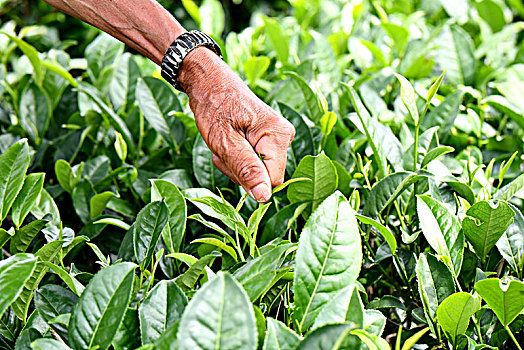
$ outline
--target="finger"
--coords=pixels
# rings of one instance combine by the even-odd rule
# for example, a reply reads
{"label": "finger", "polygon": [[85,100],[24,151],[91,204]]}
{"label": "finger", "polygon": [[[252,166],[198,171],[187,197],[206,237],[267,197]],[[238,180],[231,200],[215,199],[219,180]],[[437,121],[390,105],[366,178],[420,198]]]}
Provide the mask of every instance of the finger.
{"label": "finger", "polygon": [[270,177],[271,185],[274,187],[283,183],[285,173],[287,153],[287,150],[294,136],[294,128],[290,123],[283,119],[276,125],[280,125],[274,131],[269,134],[264,135],[258,142],[255,147],[255,151],[263,156],[263,162],[267,170]]}
{"label": "finger", "polygon": [[265,202],[269,200],[271,196],[271,185],[268,172],[262,161],[255,152],[253,148],[245,138],[239,134],[235,133],[228,138],[230,138],[229,145],[227,149],[219,155],[220,158],[227,167],[235,176],[238,180],[240,184],[249,195],[259,202]]}
{"label": "finger", "polygon": [[283,183],[285,172],[287,153],[287,148],[283,148],[276,144],[273,138],[268,136],[263,136],[257,144],[255,148],[256,152],[263,156],[263,162],[268,172],[270,179],[272,187],[278,186]]}
{"label": "finger", "polygon": [[225,175],[227,176],[234,182],[238,185],[239,183],[238,179],[236,177],[226,165],[219,157],[214,154],[213,153],[212,160],[213,164]]}

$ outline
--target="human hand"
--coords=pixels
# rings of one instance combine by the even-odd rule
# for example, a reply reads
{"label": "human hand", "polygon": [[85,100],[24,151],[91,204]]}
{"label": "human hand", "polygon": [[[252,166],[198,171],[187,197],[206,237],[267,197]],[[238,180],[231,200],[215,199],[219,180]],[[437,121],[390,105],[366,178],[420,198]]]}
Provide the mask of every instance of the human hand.
{"label": "human hand", "polygon": [[218,169],[242,187],[258,202],[266,202],[271,196],[271,188],[280,185],[283,181],[286,163],[287,150],[295,134],[293,125],[278,114],[256,96],[230,68],[226,63],[206,48],[197,48],[185,57],[179,73],[178,80],[188,95],[190,106],[194,114],[197,126],[205,142],[213,153],[213,162]]}

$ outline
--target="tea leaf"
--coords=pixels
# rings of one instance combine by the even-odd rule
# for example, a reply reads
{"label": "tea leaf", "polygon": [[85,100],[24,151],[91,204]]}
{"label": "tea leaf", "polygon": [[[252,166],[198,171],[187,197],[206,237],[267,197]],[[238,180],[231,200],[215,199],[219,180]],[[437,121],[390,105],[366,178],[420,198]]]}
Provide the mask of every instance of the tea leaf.
{"label": "tea leaf", "polygon": [[465,292],[460,292],[453,294],[444,300],[437,309],[437,319],[444,332],[450,341],[455,345],[458,335],[465,333],[469,324],[469,320],[474,313],[480,309],[480,300]]}
{"label": "tea leaf", "polygon": [[[302,232],[297,252],[294,279],[295,306],[294,317],[301,331],[308,330],[319,313],[329,300],[329,296],[334,296],[347,285],[355,282],[359,272],[362,257],[361,250],[360,236],[355,216],[346,199],[340,193],[336,192],[324,201],[311,216]],[[334,274],[338,275],[336,281],[329,277]],[[336,247],[345,246],[343,251]]]}
{"label": "tea leaf", "polygon": [[109,347],[122,321],[130,300],[134,277],[134,272],[137,266],[132,263],[123,262],[103,269],[94,276],[82,294],[72,313],[68,332],[70,343],[74,349],[84,349],[94,347],[104,350]]}
{"label": "tea leaf", "polygon": [[180,323],[177,336],[179,349],[184,350],[199,348],[204,349],[215,349],[215,347],[226,350],[241,349],[254,350],[257,346],[256,324],[253,309],[245,292],[237,281],[227,273],[219,272],[215,277],[204,285],[195,295],[184,311]]}
{"label": "tea leaf", "polygon": [[475,289],[493,311],[501,323],[504,327],[508,326],[518,315],[524,308],[524,283],[514,280],[509,281],[509,283],[505,284],[500,280],[495,278],[490,278],[479,281],[475,285]]}

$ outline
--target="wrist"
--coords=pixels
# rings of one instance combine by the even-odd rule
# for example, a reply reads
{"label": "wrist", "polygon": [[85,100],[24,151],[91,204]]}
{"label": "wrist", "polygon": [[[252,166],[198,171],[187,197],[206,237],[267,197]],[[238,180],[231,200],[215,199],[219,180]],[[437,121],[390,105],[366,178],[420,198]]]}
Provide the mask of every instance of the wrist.
{"label": "wrist", "polygon": [[209,86],[209,81],[210,77],[216,77],[216,74],[222,69],[225,64],[222,59],[209,49],[205,47],[198,47],[190,52],[183,61],[180,68],[178,76],[178,81],[183,89],[188,95],[198,91],[205,91],[207,86]]}

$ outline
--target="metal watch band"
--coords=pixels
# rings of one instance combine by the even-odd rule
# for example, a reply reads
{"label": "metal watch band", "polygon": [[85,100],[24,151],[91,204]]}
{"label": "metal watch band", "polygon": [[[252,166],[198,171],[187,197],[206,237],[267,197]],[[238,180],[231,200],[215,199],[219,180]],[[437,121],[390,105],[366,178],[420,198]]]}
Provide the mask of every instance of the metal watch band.
{"label": "metal watch band", "polygon": [[196,30],[194,30],[182,34],[173,42],[164,55],[161,65],[161,74],[163,78],[179,91],[184,91],[177,80],[179,71],[183,61],[189,52],[198,47],[203,46],[209,49],[215,53],[221,58],[222,58],[220,47],[218,45],[211,37],[204,33]]}

